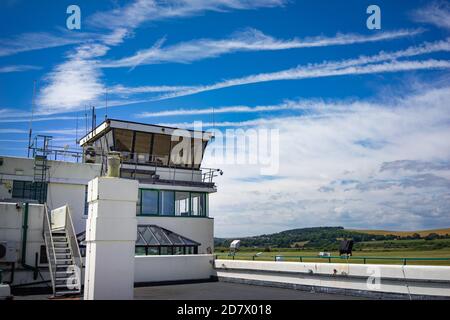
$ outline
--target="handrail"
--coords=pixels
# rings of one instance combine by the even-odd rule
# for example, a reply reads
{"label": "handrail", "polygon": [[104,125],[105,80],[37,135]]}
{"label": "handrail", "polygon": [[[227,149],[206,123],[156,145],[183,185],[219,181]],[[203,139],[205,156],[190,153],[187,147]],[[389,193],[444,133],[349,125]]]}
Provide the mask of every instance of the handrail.
{"label": "handrail", "polygon": [[74,227],[70,210],[70,206],[66,205],[67,210],[66,213],[66,219],[65,228],[70,247],[70,250],[73,258],[74,264],[78,267],[79,272],[78,276],[80,277],[79,281],[77,282],[78,290],[81,290],[81,276],[83,264],[81,255],[78,244],[77,237]]}
{"label": "handrail", "polygon": [[[191,182],[195,182],[196,172],[199,176],[199,182],[214,184],[214,178],[223,174],[222,169],[198,167],[190,166],[192,167],[184,167],[181,165],[173,163],[169,158],[163,162],[157,160],[167,156],[154,154],[125,152],[121,152],[122,156],[121,161],[123,165],[133,166],[130,169],[136,173],[138,170],[138,166],[145,166],[152,167],[154,173],[156,174],[159,168],[164,168],[168,169],[168,175],[172,178],[170,179],[174,184],[177,173],[180,170],[191,170],[190,177]],[[107,155],[103,153],[99,154],[101,158],[102,168],[102,175],[106,170],[106,163]],[[138,156],[144,156],[144,160],[140,160]],[[133,174],[132,178],[136,178]],[[124,154],[126,158],[123,157]]]}
{"label": "handrail", "polygon": [[324,256],[316,255],[318,256],[296,255],[266,255],[244,254],[234,254],[224,253],[222,254],[215,254],[216,259],[219,259],[219,257],[230,257],[234,260],[239,258],[243,259],[248,258],[246,259],[259,260],[268,259],[276,261],[280,261],[283,259],[297,259],[301,262],[308,259],[326,259],[330,264],[332,259],[353,260],[363,260],[364,265],[367,260],[381,260],[402,261],[405,266],[408,261],[450,261],[450,257],[388,257],[366,256]]}
{"label": "handrail", "polygon": [[51,219],[49,213],[48,208],[46,204],[44,204],[44,239],[46,247],[46,251],[49,269],[53,293],[54,295],[56,291],[55,283],[56,273],[56,257],[54,243],[52,234]]}

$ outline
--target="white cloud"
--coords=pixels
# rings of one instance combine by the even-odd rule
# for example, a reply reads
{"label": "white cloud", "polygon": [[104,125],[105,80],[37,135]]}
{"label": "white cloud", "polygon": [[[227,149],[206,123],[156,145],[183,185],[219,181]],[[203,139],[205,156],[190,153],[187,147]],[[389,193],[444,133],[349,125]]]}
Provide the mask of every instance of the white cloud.
{"label": "white cloud", "polygon": [[19,129],[9,128],[0,128],[0,133],[5,134],[15,134],[28,133],[28,130]]}
{"label": "white cloud", "polygon": [[[403,98],[393,97],[383,97],[382,101],[360,101],[331,103],[326,107],[319,106],[316,113],[294,117],[254,119],[251,128],[278,128],[280,132],[280,173],[271,180],[259,175],[260,167],[251,165],[223,165],[214,163],[211,154],[214,144],[208,147],[204,162],[205,167],[221,167],[225,174],[217,179],[219,192],[211,197],[211,215],[215,217],[217,236],[239,236],[279,231],[290,228],[326,225],[342,225],[346,227],[363,228],[421,229],[439,227],[447,227],[450,220],[450,199],[447,194],[450,181],[450,168],[436,165],[450,162],[450,140],[443,138],[450,135],[450,104],[450,86],[418,92]],[[422,165],[419,173],[402,170],[382,170],[389,162],[409,160]],[[340,109],[342,105],[347,105],[346,111]]]}
{"label": "white cloud", "polygon": [[413,19],[419,22],[431,24],[437,27],[446,29],[450,31],[450,3],[446,1],[441,0],[439,1],[434,1],[419,9],[415,10],[412,14]]}
{"label": "white cloud", "polygon": [[436,60],[432,59],[419,61],[394,61],[377,64],[354,64],[358,59],[334,63],[325,63],[317,65],[306,66],[302,66],[277,72],[269,73],[263,73],[219,82],[211,85],[201,86],[193,89],[166,94],[152,100],[161,100],[184,96],[231,87],[257,83],[285,80],[296,80],[312,78],[331,77],[336,76],[357,75],[398,72],[407,71],[434,69],[446,69],[450,68],[450,61],[444,60]]}
{"label": "white cloud", "polygon": [[152,0],[137,0],[128,5],[108,11],[96,13],[89,18],[89,24],[96,26],[111,29],[124,28],[129,29],[133,29],[145,22],[152,21],[157,21],[174,18],[187,17],[200,14],[206,11],[246,10],[268,7],[266,8],[281,6],[286,2],[283,0],[200,0],[190,1],[168,0],[163,2]]}
{"label": "white cloud", "polygon": [[0,67],[0,73],[6,73],[21,72],[33,70],[38,70],[42,68],[38,66],[26,65],[8,65],[10,66],[6,66]]}
{"label": "white cloud", "polygon": [[138,51],[135,55],[117,60],[103,62],[100,66],[109,68],[114,67],[135,67],[139,65],[165,63],[169,62],[186,63],[208,58],[217,57],[224,54],[242,51],[257,51],[280,50],[353,44],[396,39],[403,37],[416,35],[423,30],[402,30],[378,33],[374,35],[338,34],[333,37],[311,37],[303,39],[294,39],[288,40],[276,39],[261,32],[261,31],[253,29],[248,29],[242,32],[239,32],[226,39],[198,39],[180,43],[166,47],[162,47],[164,41],[157,42],[152,48]]}
{"label": "white cloud", "polygon": [[86,56],[98,54],[98,47],[93,48],[93,52],[88,53],[84,45],[78,52],[67,61],[57,66],[46,78],[48,84],[41,89],[37,102],[39,107],[38,112],[42,114],[60,113],[75,110],[86,104],[95,103],[101,94],[105,90],[103,85],[100,80],[101,74],[92,60],[87,60],[77,57],[77,55]]}
{"label": "white cloud", "polygon": [[[450,39],[445,40],[430,42],[425,42],[417,46],[413,46],[406,49],[392,52],[386,52],[382,51],[375,55],[369,56],[362,56],[352,59],[336,61],[326,61],[316,64],[302,65],[289,69],[277,72],[267,73],[263,73],[229,80],[225,80],[211,85],[205,85],[191,86],[187,89],[173,87],[173,91],[147,100],[150,101],[161,100],[190,95],[229,87],[269,81],[290,80],[346,75],[407,71],[411,70],[432,69],[447,68],[448,61],[424,60],[426,61],[398,61],[398,59],[411,57],[439,52],[450,52]],[[136,90],[140,93],[148,93],[156,92],[155,88],[159,86],[148,86],[149,90],[145,90],[145,85]],[[133,93],[133,88],[128,87],[126,92]],[[390,63],[375,64],[386,61]]]}
{"label": "white cloud", "polygon": [[108,93],[120,95],[136,94],[145,93],[152,93],[169,92],[173,92],[191,89],[194,87],[188,86],[150,86],[130,87],[126,87],[122,85],[117,85],[112,87],[108,88]]}
{"label": "white cloud", "polygon": [[[99,98],[105,94],[106,88],[101,80],[102,74],[99,68],[98,58],[103,56],[114,46],[121,44],[125,38],[132,34],[134,29],[143,23],[149,21],[188,16],[208,10],[241,9],[249,9],[282,5],[283,0],[261,0],[251,1],[243,0],[195,1],[168,1],[163,4],[155,1],[137,0],[123,8],[97,13],[88,18],[91,24],[112,30],[112,32],[93,41],[85,43],[75,48],[75,53],[67,55],[68,60],[56,66],[52,72],[46,76],[46,82],[37,100],[38,106],[37,112],[42,115],[72,111],[82,108],[86,105],[99,105],[104,103]],[[121,103],[117,99],[109,105]],[[124,104],[135,103],[136,101],[122,103]],[[145,90],[153,90],[147,86]],[[126,90],[122,87],[122,94]],[[140,89],[130,89],[136,91]]]}
{"label": "white cloud", "polygon": [[13,55],[18,53],[49,48],[59,47],[69,45],[80,43],[89,38],[95,37],[94,35],[86,33],[81,34],[75,33],[70,33],[66,32],[61,35],[55,35],[43,32],[34,32],[32,33],[25,33],[9,38],[0,39],[0,56],[6,56]]}

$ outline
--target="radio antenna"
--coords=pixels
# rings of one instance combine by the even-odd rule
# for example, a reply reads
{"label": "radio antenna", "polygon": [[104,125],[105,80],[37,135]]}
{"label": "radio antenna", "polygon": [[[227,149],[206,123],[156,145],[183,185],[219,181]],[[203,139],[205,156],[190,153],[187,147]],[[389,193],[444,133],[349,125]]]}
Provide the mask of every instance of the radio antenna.
{"label": "radio antenna", "polygon": [[76,138],[75,143],[78,144],[78,111],[76,114]]}
{"label": "radio antenna", "polygon": [[34,80],[33,83],[33,94],[32,99],[31,114],[29,126],[29,132],[28,151],[27,156],[29,159],[31,147],[32,131],[32,125],[34,112],[35,104],[36,86],[36,80]]}
{"label": "radio antenna", "polygon": [[85,135],[87,135],[88,125],[88,120],[87,111],[87,107],[85,104]]}
{"label": "radio antenna", "polygon": [[107,120],[108,112],[108,92],[106,88],[105,90],[105,120]]}

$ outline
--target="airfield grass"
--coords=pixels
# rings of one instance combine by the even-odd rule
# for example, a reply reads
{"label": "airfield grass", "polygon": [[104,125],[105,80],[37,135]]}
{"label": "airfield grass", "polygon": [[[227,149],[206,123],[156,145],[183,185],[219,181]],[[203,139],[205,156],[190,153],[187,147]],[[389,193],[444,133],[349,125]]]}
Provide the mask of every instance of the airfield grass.
{"label": "airfield grass", "polygon": [[[450,248],[431,250],[414,250],[380,249],[382,250],[375,249],[361,250],[353,251],[353,255],[352,259],[332,258],[330,262],[327,258],[317,258],[319,251],[305,250],[280,249],[267,252],[262,250],[245,248],[244,250],[236,254],[235,259],[240,260],[271,261],[275,261],[275,255],[284,256],[282,261],[293,262],[300,262],[300,255],[303,262],[340,263],[364,263],[363,259],[357,257],[379,257],[400,258],[397,260],[370,259],[365,260],[367,264],[386,264],[403,265],[401,258],[450,258]],[[406,265],[433,265],[450,266],[450,260],[441,261],[425,260],[412,261],[408,260]],[[219,259],[232,259],[232,256],[229,256],[227,251],[223,252],[215,251]],[[339,256],[339,252],[331,251],[331,256]],[[254,257],[258,252],[259,256]]]}

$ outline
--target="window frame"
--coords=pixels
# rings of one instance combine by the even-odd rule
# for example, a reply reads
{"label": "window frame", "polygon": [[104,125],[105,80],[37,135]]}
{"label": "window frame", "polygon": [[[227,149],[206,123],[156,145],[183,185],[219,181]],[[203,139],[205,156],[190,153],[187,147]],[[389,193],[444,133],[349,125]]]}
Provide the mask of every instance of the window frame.
{"label": "window frame", "polygon": [[[138,204],[140,207],[140,216],[159,216],[160,214],[160,194],[158,189],[139,189],[140,196],[139,199],[140,203]],[[143,197],[142,195],[143,191],[152,191],[157,192],[157,212],[155,213],[144,213],[143,210]]]}
{"label": "window frame", "polygon": [[[149,188],[139,188],[139,197],[138,201],[137,206],[140,210],[137,210],[137,216],[141,216],[146,217],[144,216],[159,217],[168,217],[191,218],[209,218],[209,192],[194,191],[174,190],[159,189]],[[157,213],[152,214],[143,212],[143,207],[142,203],[143,199],[142,195],[143,191],[152,191],[157,192]],[[189,198],[188,202],[189,208],[189,215],[186,216],[176,215],[176,210],[175,206],[176,200],[176,192],[184,192],[189,193]],[[166,215],[162,214],[161,205],[161,192],[174,192],[173,203],[173,215]],[[205,211],[204,215],[192,215],[192,194],[200,194],[204,195]]]}

